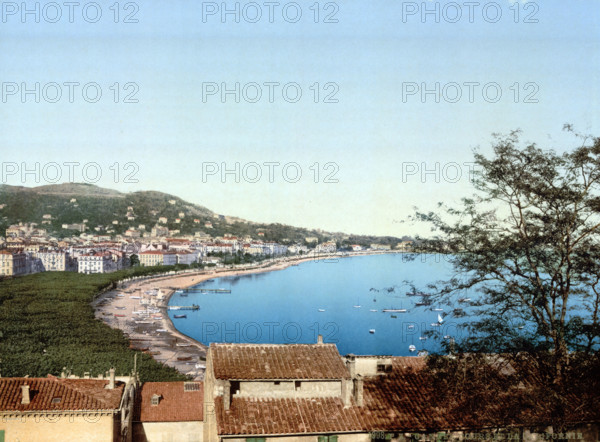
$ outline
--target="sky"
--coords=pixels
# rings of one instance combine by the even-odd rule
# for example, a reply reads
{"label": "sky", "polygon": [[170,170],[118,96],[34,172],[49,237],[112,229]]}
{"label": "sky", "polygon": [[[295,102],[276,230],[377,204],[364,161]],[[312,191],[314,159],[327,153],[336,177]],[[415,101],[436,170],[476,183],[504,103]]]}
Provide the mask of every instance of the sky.
{"label": "sky", "polygon": [[581,132],[598,135],[600,3],[580,0],[532,2],[372,2],[209,2],[176,0],[172,2],[0,2],[0,183],[30,187],[61,182],[87,182],[121,191],[160,190],[221,213],[260,222],[274,222],[347,233],[403,236],[428,233],[428,227],[405,222],[415,209],[433,210],[439,200],[451,204],[472,192],[469,177],[475,148],[490,153],[493,134],[522,129],[523,140],[560,151],[572,148],[578,141],[561,129],[568,122]]}

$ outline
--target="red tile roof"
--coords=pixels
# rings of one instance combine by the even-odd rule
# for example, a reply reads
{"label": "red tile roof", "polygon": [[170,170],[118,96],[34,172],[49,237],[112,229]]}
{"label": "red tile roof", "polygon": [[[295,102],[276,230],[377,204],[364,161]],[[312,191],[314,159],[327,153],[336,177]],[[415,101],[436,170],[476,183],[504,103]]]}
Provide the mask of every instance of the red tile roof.
{"label": "red tile roof", "polygon": [[[191,386],[190,391],[184,391],[184,382],[148,382],[143,384],[141,391],[136,401],[134,415],[134,420],[142,422],[168,422],[203,421],[203,407],[204,391],[202,382],[190,382]],[[153,395],[160,395],[159,405],[152,405],[151,400]]]}
{"label": "red tile roof", "polygon": [[287,399],[277,399],[233,398],[228,412],[223,409],[222,397],[216,397],[215,402],[219,434],[244,435],[267,435],[313,433],[348,432],[365,431],[365,422],[361,415],[362,411],[359,407],[352,406],[345,409],[341,398]]}
{"label": "red tile roof", "polygon": [[[431,373],[426,369],[425,357],[392,357],[392,372],[383,375],[364,377],[363,405],[358,407],[352,398],[351,406],[344,408],[341,398],[287,399],[262,399],[233,396],[229,410],[224,411],[222,397],[215,397],[215,408],[219,434],[252,435],[318,433],[343,433],[380,430],[395,432],[454,430],[474,430],[484,428],[503,428],[515,426],[546,426],[553,423],[552,410],[545,404],[528,400],[530,388],[486,392],[487,399],[474,392],[466,393],[465,399],[472,409],[466,409],[452,397],[442,397],[435,388]],[[570,395],[566,411],[566,422],[600,422],[600,408],[585,406],[577,395]]]}
{"label": "red tile roof", "polygon": [[[114,389],[110,390],[105,388],[109,380],[75,379],[60,379],[53,377],[47,378],[0,378],[0,411],[21,411],[19,412],[66,410],[78,411],[83,410],[115,410],[119,409],[125,383],[117,382]],[[22,385],[30,385],[30,404],[21,404],[22,398]],[[52,403],[54,398],[60,398],[60,402]]]}
{"label": "red tile roof", "polygon": [[266,344],[222,344],[212,343],[210,347],[214,374],[217,379],[249,380],[268,379],[274,380],[281,379],[336,379],[349,378],[349,373],[334,344],[292,344],[288,345]]}

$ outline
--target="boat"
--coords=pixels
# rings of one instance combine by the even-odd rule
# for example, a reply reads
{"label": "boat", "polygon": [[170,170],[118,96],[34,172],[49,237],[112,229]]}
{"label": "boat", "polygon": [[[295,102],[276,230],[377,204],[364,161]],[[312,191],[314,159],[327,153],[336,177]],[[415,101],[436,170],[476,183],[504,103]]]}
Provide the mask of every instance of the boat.
{"label": "boat", "polygon": [[433,311],[441,312],[445,311],[441,308],[434,308]]}
{"label": "boat", "polygon": [[423,340],[421,341],[427,340],[427,337],[425,337],[421,336],[420,338],[419,336],[419,340]]}
{"label": "boat", "polygon": [[325,312],[325,309],[318,309],[319,312]]}
{"label": "boat", "polygon": [[445,335],[444,338],[445,339],[451,339],[453,338],[449,335]]}
{"label": "boat", "polygon": [[429,355],[427,354],[429,353],[425,350],[420,350],[417,355],[417,356],[422,357]]}
{"label": "boat", "polygon": [[126,296],[123,294],[117,294],[116,297],[123,298]]}
{"label": "boat", "polygon": [[434,327],[439,327],[443,324],[437,323],[431,323],[431,326]]}
{"label": "boat", "polygon": [[379,310],[375,309],[370,309],[370,312],[376,312]]}
{"label": "boat", "polygon": [[458,301],[459,302],[463,303],[468,302],[472,301],[471,300],[471,298],[459,298]]}
{"label": "boat", "polygon": [[399,309],[392,308],[388,309],[383,309],[382,312],[389,312],[406,313],[407,311],[407,309]]}
{"label": "boat", "polygon": [[150,355],[155,356],[160,354],[162,352],[158,351],[148,351],[147,353]]}
{"label": "boat", "polygon": [[141,296],[130,296],[130,299],[141,299]]}
{"label": "boat", "polygon": [[182,297],[186,297],[189,295],[186,293],[181,293],[180,296]]}
{"label": "boat", "polygon": [[442,324],[444,320],[443,319],[441,315],[439,313],[438,315],[438,323],[441,324]]}
{"label": "boat", "polygon": [[127,308],[123,306],[116,306],[115,309],[123,310]]}
{"label": "boat", "polygon": [[409,330],[413,330],[415,327],[415,326],[411,324],[407,326],[408,331]]}
{"label": "boat", "polygon": [[178,347],[189,347],[192,345],[188,343],[176,343],[178,344],[174,344]]}
{"label": "boat", "polygon": [[392,315],[389,317],[396,319],[397,317],[397,315]]}
{"label": "boat", "polygon": [[187,315],[185,314],[181,315],[174,315],[174,318],[187,318]]}
{"label": "boat", "polygon": [[409,351],[412,352],[416,351],[416,346],[414,345],[410,345],[409,347]]}
{"label": "boat", "polygon": [[370,334],[374,334],[375,333],[375,329],[370,329],[369,332]]}
{"label": "boat", "polygon": [[166,332],[169,330],[165,329],[158,329],[155,331],[160,332]]}

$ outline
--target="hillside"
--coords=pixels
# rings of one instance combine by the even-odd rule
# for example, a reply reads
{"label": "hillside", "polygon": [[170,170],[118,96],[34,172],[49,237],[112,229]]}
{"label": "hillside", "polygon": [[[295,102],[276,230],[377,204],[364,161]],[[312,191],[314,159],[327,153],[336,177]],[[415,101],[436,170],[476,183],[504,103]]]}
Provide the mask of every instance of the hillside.
{"label": "hillside", "polygon": [[64,224],[86,223],[86,232],[104,234],[122,234],[129,228],[136,228],[143,224],[148,232],[163,217],[168,219],[163,225],[171,230],[179,230],[182,235],[192,234],[201,231],[215,237],[226,233],[289,244],[299,242],[303,243],[307,237],[316,237],[321,242],[334,239],[341,244],[355,243],[365,245],[375,242],[395,245],[400,239],[391,237],[359,236],[349,236],[342,233],[332,233],[278,224],[259,224],[234,217],[217,214],[202,206],[187,202],[175,196],[156,191],[144,191],[125,193],[99,187],[91,184],[71,183],[31,187],[0,185],[0,236],[9,225],[19,223],[36,223],[58,237],[78,235],[79,231],[63,229]]}

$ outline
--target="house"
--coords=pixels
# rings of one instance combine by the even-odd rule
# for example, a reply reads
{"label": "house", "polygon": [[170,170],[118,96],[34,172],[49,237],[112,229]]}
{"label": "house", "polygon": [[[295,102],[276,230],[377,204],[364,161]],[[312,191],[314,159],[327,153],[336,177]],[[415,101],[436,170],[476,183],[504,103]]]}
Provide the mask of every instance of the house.
{"label": "house", "polygon": [[167,236],[169,233],[169,229],[166,227],[159,226],[157,225],[151,229],[151,236],[154,237],[158,237]]}
{"label": "house", "polygon": [[[266,442],[354,442],[471,440],[476,439],[508,439],[534,441],[553,438],[554,414],[539,403],[521,407],[514,407],[529,395],[528,386],[521,383],[512,389],[495,392],[482,399],[478,396],[465,398],[478,412],[455,406],[456,399],[440,396],[424,357],[360,356],[340,356],[334,344],[324,344],[320,335],[317,344],[211,344],[208,351],[204,384],[204,440],[223,442],[261,441]],[[566,412],[569,432],[574,440],[597,440],[600,435],[600,409],[591,405],[600,400],[600,392],[593,392],[586,405],[577,394],[570,398]],[[527,365],[512,364],[508,370],[528,373]],[[536,378],[532,376],[530,386],[535,384]]]}
{"label": "house", "polygon": [[0,250],[0,276],[15,276],[22,275],[27,273],[27,255],[21,251],[17,251],[13,252],[6,250]]}
{"label": "house", "polygon": [[198,262],[198,253],[189,252],[183,251],[181,251],[176,253],[177,259],[177,264],[183,264],[187,265]]}
{"label": "house", "polygon": [[41,251],[33,253],[33,257],[37,259],[38,271],[72,271],[76,269],[68,252],[60,251]]}
{"label": "house", "polygon": [[78,265],[78,273],[92,274],[95,273],[105,273],[117,271],[117,266],[113,259],[112,254],[108,252],[103,252],[91,251],[93,252],[81,254],[77,259]]}
{"label": "house", "polygon": [[84,441],[88,442],[103,441],[127,442],[131,441],[133,411],[136,382],[130,378],[129,382],[117,381],[112,368],[107,379],[82,379],[58,378],[50,375],[46,378],[0,378],[0,441],[26,441],[30,442],[43,441]]}
{"label": "house", "polygon": [[166,217],[162,217],[162,216],[158,218],[158,223],[167,224],[168,222],[168,218]]}
{"label": "house", "polygon": [[321,253],[335,253],[337,250],[337,246],[335,242],[333,241],[329,241],[317,245],[315,249],[316,252]]}
{"label": "house", "polygon": [[161,442],[167,440],[179,440],[188,442],[199,442],[203,440],[204,399],[203,382],[148,382],[143,384],[137,399],[134,411],[133,442]]}
{"label": "house", "polygon": [[352,245],[350,246],[353,252],[354,250],[355,252],[360,251],[362,250],[362,246],[358,245]]}
{"label": "house", "polygon": [[[287,345],[265,344],[210,344],[207,356],[204,390],[205,415],[204,428],[204,441],[224,441],[265,440],[266,435],[273,440],[284,436],[296,441],[316,441],[318,435],[326,436],[343,431],[351,433],[361,430],[359,412],[352,398],[353,380],[334,344],[324,344],[320,338],[318,344],[295,344]],[[337,410],[345,416],[327,426],[325,421]]]}
{"label": "house", "polygon": [[172,252],[158,251],[145,251],[138,254],[140,265],[145,266],[154,266],[169,265],[173,265],[177,264],[177,254]]}

